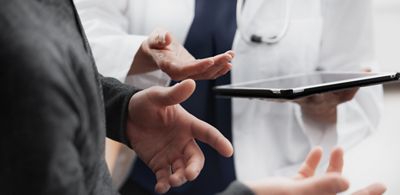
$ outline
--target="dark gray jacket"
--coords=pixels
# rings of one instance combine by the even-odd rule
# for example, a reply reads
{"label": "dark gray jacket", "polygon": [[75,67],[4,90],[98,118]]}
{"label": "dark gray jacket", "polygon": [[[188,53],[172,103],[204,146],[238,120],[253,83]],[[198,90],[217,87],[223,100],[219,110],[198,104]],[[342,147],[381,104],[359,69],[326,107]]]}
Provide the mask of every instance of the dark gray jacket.
{"label": "dark gray jacket", "polygon": [[69,194],[73,195],[86,194],[113,194],[117,192],[112,189],[110,175],[106,167],[104,156],[105,135],[118,141],[127,142],[124,133],[128,101],[135,91],[111,78],[103,78],[97,74],[91,54],[75,12],[72,2],[68,0],[1,0],[0,11],[0,82],[1,86],[0,105],[0,194],[4,195],[15,194],[52,194],[56,195]]}

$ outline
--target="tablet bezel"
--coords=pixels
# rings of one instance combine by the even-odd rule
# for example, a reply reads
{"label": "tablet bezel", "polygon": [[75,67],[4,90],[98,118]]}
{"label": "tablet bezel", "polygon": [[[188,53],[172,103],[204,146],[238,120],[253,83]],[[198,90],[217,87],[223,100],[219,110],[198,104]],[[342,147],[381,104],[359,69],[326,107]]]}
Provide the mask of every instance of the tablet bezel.
{"label": "tablet bezel", "polygon": [[324,83],[293,88],[267,88],[245,87],[242,85],[246,85],[279,79],[319,74],[360,74],[360,72],[313,72],[315,73],[301,74],[291,75],[285,76],[240,83],[235,84],[218,86],[214,88],[214,92],[219,96],[231,97],[254,98],[284,99],[288,100],[292,100],[315,94],[347,89],[349,88],[360,87],[398,81],[400,78],[400,73],[396,72],[384,73],[365,73],[366,76],[352,79],[347,79],[339,81]]}

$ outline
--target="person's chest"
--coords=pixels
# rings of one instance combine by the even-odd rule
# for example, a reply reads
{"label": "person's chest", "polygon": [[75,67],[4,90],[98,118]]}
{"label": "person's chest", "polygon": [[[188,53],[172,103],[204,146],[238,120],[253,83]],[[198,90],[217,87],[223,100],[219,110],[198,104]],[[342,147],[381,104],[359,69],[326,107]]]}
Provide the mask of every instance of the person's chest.
{"label": "person's chest", "polygon": [[[268,1],[256,0],[247,0],[242,12],[238,18],[241,24],[238,32],[236,35],[233,47],[237,54],[233,62],[234,66],[233,70],[234,78],[234,82],[238,82],[245,81],[249,79],[239,75],[252,75],[252,79],[262,79],[268,77],[280,76],[290,74],[294,74],[302,72],[310,72],[315,71],[318,67],[323,36],[324,19],[322,13],[323,9],[323,5],[320,0],[302,1],[293,1],[285,0],[281,1],[273,0]],[[249,40],[252,35],[256,35],[267,41],[273,37],[281,37],[278,42],[271,44],[250,42]]]}
{"label": "person's chest", "polygon": [[127,22],[126,26],[130,34],[149,35],[154,29],[159,28],[163,28],[171,32],[178,41],[183,44],[186,38],[188,32],[193,20],[195,13],[195,0],[170,0],[166,1],[162,0],[127,0],[127,4],[121,5],[121,10],[126,10],[125,15],[126,13]]}

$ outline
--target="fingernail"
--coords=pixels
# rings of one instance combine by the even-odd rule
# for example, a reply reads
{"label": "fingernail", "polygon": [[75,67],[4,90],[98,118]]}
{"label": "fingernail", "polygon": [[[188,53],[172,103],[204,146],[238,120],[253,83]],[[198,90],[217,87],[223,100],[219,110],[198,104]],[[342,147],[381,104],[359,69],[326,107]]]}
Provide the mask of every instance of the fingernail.
{"label": "fingernail", "polygon": [[165,35],[158,34],[156,40],[157,38],[157,43],[161,44],[165,44]]}
{"label": "fingernail", "polygon": [[233,59],[235,57],[235,53],[233,51],[229,51],[225,53],[229,54]]}
{"label": "fingernail", "polygon": [[180,185],[181,185],[187,182],[187,179],[183,177],[181,177],[180,180]]}
{"label": "fingernail", "polygon": [[165,184],[161,184],[158,189],[159,192],[161,193],[165,193],[169,190],[169,186]]}

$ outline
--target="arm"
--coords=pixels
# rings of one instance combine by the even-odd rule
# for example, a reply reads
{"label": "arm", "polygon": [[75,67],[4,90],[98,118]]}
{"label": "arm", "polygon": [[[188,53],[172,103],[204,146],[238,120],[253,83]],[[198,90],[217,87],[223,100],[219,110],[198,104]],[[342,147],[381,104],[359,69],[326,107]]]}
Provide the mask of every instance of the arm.
{"label": "arm", "polygon": [[[97,1],[91,0],[76,0],[76,4],[86,32],[90,41],[97,64],[101,73],[118,78],[124,82],[126,75],[133,75],[148,79],[157,78],[150,83],[155,84],[160,83],[158,80],[166,77],[161,74],[157,77],[146,75],[147,72],[161,70],[174,80],[182,80],[187,78],[198,79],[214,79],[225,74],[230,70],[232,66],[230,62],[234,55],[232,51],[227,52],[213,57],[197,60],[177,41],[168,33],[163,30],[157,30],[152,33],[148,39],[144,39],[140,41],[134,39],[136,36],[129,33],[127,15],[132,14],[128,8],[127,1],[112,2],[104,0]],[[135,79],[129,78],[129,82],[135,82]],[[169,82],[169,78],[162,84],[165,85]],[[103,67],[108,69],[103,71]],[[143,83],[140,79],[138,83]],[[145,84],[147,88],[150,84]],[[132,41],[136,41],[134,45]],[[115,72],[119,74],[111,74]],[[136,86],[142,88],[142,86]]]}
{"label": "arm", "polygon": [[117,80],[113,78],[100,76],[101,81],[106,114],[106,121],[107,137],[119,142],[123,143],[128,146],[130,146],[129,140],[127,139],[126,132],[126,124],[128,112],[128,105],[131,97],[137,90],[131,86],[125,85],[121,83]]}
{"label": "arm", "polygon": [[139,51],[142,43],[146,40],[147,36],[135,35],[129,33],[129,22],[126,10],[128,2],[127,0],[118,0],[114,1],[100,0],[75,0],[75,3],[94,55],[99,72],[106,76],[117,78],[119,81],[124,82],[126,81],[138,88],[146,88],[152,85],[159,85],[163,86],[168,85],[170,80],[168,76],[160,71],[155,71],[147,73],[144,73],[133,76],[128,76],[136,53]]}

